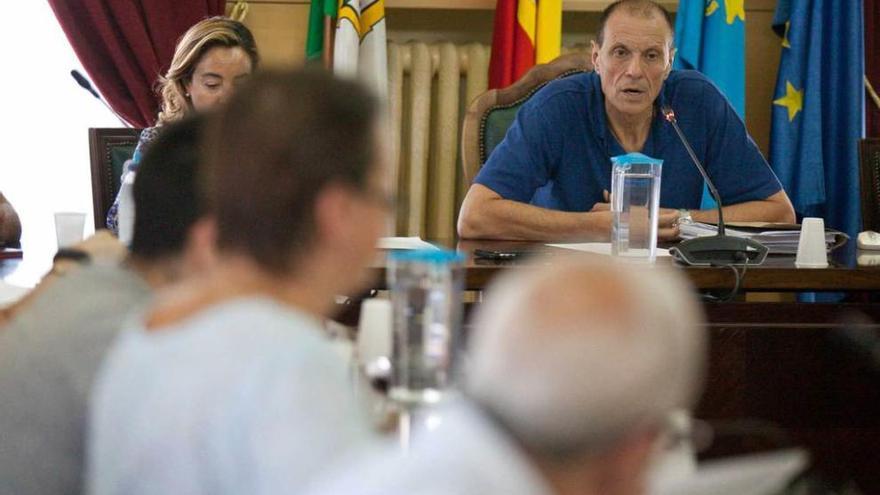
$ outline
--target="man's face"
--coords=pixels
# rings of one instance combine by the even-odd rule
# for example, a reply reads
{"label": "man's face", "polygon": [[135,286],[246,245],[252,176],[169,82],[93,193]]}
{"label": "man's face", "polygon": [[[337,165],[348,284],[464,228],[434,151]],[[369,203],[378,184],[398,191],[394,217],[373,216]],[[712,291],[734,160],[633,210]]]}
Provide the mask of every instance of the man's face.
{"label": "man's face", "polygon": [[631,14],[624,7],[613,13],[608,19],[605,26],[603,45],[599,46],[593,41],[592,60],[595,71],[599,74],[606,104],[606,112],[611,116],[633,117],[651,115],[653,103],[659,94],[663,82],[671,70],[673,54],[671,48],[672,32],[661,14],[657,13],[649,18]]}

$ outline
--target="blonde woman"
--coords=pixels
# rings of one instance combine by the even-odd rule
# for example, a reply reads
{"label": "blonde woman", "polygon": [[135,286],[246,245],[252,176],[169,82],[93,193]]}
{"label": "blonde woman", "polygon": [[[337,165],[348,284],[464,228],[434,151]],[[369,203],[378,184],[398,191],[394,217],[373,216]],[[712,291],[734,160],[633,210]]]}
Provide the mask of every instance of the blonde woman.
{"label": "blonde woman", "polygon": [[[240,22],[224,17],[206,18],[192,26],[178,41],[169,71],[158,79],[158,92],[163,99],[156,126],[143,129],[133,156],[123,174],[123,178],[130,172],[135,172],[145,148],[156,136],[163,125],[179,120],[190,113],[209,110],[225,101],[237,86],[257,68],[259,60],[256,44],[250,30]],[[123,193],[121,189],[108,213],[106,220],[107,227],[115,234],[119,233],[119,213],[120,199]]]}

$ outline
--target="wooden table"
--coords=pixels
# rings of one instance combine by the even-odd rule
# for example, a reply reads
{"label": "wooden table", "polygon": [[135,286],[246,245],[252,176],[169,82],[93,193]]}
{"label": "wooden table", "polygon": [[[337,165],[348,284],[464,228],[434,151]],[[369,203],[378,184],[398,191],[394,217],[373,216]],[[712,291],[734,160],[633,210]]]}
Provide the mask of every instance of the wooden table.
{"label": "wooden table", "polygon": [[[858,291],[880,291],[880,253],[876,254],[878,266],[858,266],[857,253],[854,243],[848,243],[831,253],[828,269],[799,269],[794,266],[794,256],[770,255],[762,266],[749,266],[742,281],[741,289],[745,291],[780,292],[819,291],[847,292]],[[469,256],[465,265],[465,285],[468,290],[481,290],[499,273],[512,267],[529,266],[529,256],[520,261],[494,261],[473,259],[474,249],[483,249],[505,251],[524,251],[551,258],[555,255],[572,254],[572,250],[550,247],[542,243],[507,241],[460,241],[456,243],[442,240],[436,243],[448,248],[455,248]],[[727,268],[679,266],[698,289],[730,289],[733,284],[733,273]],[[374,267],[375,289],[386,289],[384,263]],[[676,264],[671,258],[657,258],[659,264]]]}
{"label": "wooden table", "polygon": [[[809,449],[818,470],[833,479],[854,479],[865,493],[880,493],[880,382],[880,363],[873,361],[846,331],[854,327],[854,318],[866,318],[858,329],[867,332],[867,337],[880,339],[880,320],[880,266],[859,266],[854,243],[849,243],[832,252],[829,269],[797,269],[792,256],[772,256],[761,266],[749,266],[741,280],[741,290],[749,292],[796,292],[821,291],[844,293],[846,303],[812,304],[797,302],[793,296],[781,297],[791,302],[757,302],[741,297],[730,303],[705,303],[710,341],[710,353],[705,392],[695,414],[719,427],[719,435],[709,455],[725,455],[770,447],[801,445]],[[547,260],[570,251],[534,243],[514,242],[464,241],[458,243],[440,242],[447,247],[455,247],[468,255],[465,267],[466,289],[481,290],[498,274],[508,269],[529,269],[530,260],[498,262],[473,259],[474,249],[535,252]],[[734,276],[730,268],[680,267],[698,290],[723,292],[733,288]],[[374,267],[376,289],[386,289],[384,264]],[[670,258],[659,258],[657,263],[674,264]]]}

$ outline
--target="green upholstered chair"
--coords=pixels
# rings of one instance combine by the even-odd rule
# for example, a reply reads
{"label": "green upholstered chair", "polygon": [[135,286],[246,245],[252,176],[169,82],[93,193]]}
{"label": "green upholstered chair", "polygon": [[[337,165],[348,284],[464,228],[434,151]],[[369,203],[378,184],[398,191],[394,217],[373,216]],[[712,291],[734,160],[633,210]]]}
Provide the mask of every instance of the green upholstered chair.
{"label": "green upholstered chair", "polygon": [[880,138],[869,138],[860,140],[860,193],[861,211],[863,219],[863,230],[872,230],[880,232]]}
{"label": "green upholstered chair", "polygon": [[91,169],[94,220],[96,229],[105,228],[105,221],[106,215],[115,198],[120,187],[120,179],[126,161],[132,157],[140,134],[140,129],[128,128],[89,128],[89,142]]}
{"label": "green upholstered chair", "polygon": [[590,54],[586,52],[577,52],[561,56],[546,64],[537,65],[531,69],[519,80],[507,88],[490,90],[476,98],[469,106],[462,127],[462,164],[465,179],[469,185],[492,151],[503,139],[521,105],[549,81],[574,74],[591,70]]}

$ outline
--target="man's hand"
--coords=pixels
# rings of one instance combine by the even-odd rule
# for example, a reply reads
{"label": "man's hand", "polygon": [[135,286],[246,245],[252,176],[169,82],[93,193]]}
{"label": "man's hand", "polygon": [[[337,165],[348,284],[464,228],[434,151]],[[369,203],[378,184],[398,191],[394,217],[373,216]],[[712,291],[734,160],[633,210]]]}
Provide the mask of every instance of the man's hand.
{"label": "man's hand", "polygon": [[[680,214],[678,210],[663,208],[658,208],[658,241],[671,241],[679,239],[680,231],[677,223]],[[604,191],[603,196],[606,202],[595,203],[590,211],[593,212],[610,212],[610,196],[608,191]],[[632,220],[638,216],[631,216]]]}
{"label": "man's hand", "polygon": [[118,239],[105,229],[102,229],[95,232],[95,234],[75,245],[74,247],[89,254],[92,260],[105,263],[118,263],[122,261],[128,253],[126,247]]}

